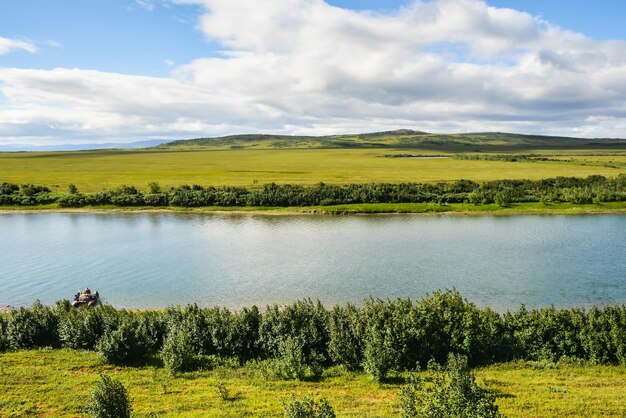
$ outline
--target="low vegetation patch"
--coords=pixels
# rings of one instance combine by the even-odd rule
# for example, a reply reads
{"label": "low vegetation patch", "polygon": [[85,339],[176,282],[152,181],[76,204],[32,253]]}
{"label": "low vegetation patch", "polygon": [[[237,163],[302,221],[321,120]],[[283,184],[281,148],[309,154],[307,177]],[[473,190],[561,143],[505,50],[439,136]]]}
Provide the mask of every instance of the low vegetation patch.
{"label": "low vegetation patch", "polygon": [[[48,379],[47,373],[82,379],[99,371],[116,370],[122,373],[146,369],[155,370],[146,379],[157,387],[162,397],[177,393],[181,380],[210,376],[206,391],[230,404],[237,404],[253,390],[244,382],[261,381],[269,388],[305,388],[310,390],[340,375],[347,392],[355,382],[366,376],[368,391],[362,398],[375,398],[373,388],[397,388],[406,381],[411,385],[402,392],[402,403],[409,412],[431,410],[435,404],[442,410],[455,410],[458,416],[497,416],[493,396],[477,386],[469,367],[495,367],[513,361],[522,361],[525,369],[539,375],[564,369],[608,365],[626,370],[626,305],[586,309],[524,308],[502,315],[487,308],[479,308],[454,291],[438,291],[418,301],[406,299],[388,300],[368,299],[361,308],[349,305],[327,309],[319,302],[302,300],[286,306],[270,305],[263,313],[255,307],[234,312],[221,308],[200,308],[194,305],[160,311],[135,312],[115,309],[106,305],[95,309],[72,308],[66,300],[50,307],[35,303],[31,308],[20,308],[0,316],[0,347],[6,352],[0,356],[0,385],[39,385],[38,378],[20,378],[16,363],[25,349],[44,349],[49,351],[32,352],[31,362],[46,367],[50,358],[69,356],[69,361],[53,370],[36,368],[40,377]],[[329,416],[325,405],[299,399],[289,410],[314,416]],[[546,391],[552,396],[570,396],[571,391],[563,380],[546,383]],[[91,353],[96,357],[96,366],[73,366],[70,358]],[[17,393],[0,399],[0,409],[22,410],[15,404]],[[117,385],[103,377],[97,393],[105,393]],[[421,365],[428,365],[426,381],[419,379]],[[400,408],[395,401],[385,407],[387,414]],[[62,386],[74,388],[75,381],[67,379]],[[72,351],[58,350],[63,346]]]}
{"label": "low vegetation patch", "polygon": [[308,187],[290,184],[280,185],[272,183],[255,188],[231,187],[205,187],[198,185],[184,185],[163,190],[157,183],[152,182],[146,191],[139,190],[133,186],[126,186],[94,193],[81,193],[72,183],[68,193],[53,192],[45,186],[21,185],[6,183],[0,184],[0,205],[33,206],[55,203],[60,207],[75,207],[111,205],[118,207],[208,207],[212,206],[231,207],[298,207],[385,203],[401,204],[405,203],[458,204],[486,205],[495,203],[503,208],[515,203],[541,202],[546,204],[559,203],[587,204],[603,202],[626,202],[626,174],[621,174],[613,179],[597,175],[584,178],[562,177],[539,180],[499,180],[480,184],[469,180],[461,180],[451,183],[422,184],[418,183],[389,184],[385,183],[334,185],[322,183]]}

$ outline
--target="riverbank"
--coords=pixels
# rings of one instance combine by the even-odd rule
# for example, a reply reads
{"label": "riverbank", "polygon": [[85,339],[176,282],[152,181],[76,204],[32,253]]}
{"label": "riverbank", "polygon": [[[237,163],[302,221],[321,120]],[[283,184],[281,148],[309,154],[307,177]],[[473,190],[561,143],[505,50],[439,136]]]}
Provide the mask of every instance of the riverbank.
{"label": "riverbank", "polygon": [[[140,367],[124,367],[105,365],[95,352],[65,350],[35,350],[11,352],[0,355],[2,367],[0,375],[0,416],[49,416],[68,417],[82,415],[91,390],[100,373],[106,373],[121,381],[128,389],[136,416],[143,417],[158,415],[197,417],[282,416],[283,403],[290,400],[291,394],[312,396],[317,400],[326,397],[339,417],[381,416],[400,416],[398,394],[404,382],[401,375],[383,384],[376,384],[363,373],[349,373],[338,367],[327,369],[319,380],[302,382],[268,379],[251,364],[245,366],[219,365],[209,370],[186,373],[173,377],[155,365]],[[602,366],[518,361],[476,369],[477,384],[496,393],[496,403],[502,413],[508,417],[579,417],[622,416],[626,411],[622,396],[626,390],[626,366]],[[218,382],[227,390],[229,397],[223,399],[218,391]]]}
{"label": "riverbank", "polygon": [[29,206],[0,206],[0,214],[23,213],[182,213],[229,214],[238,215],[243,214],[266,215],[335,215],[358,214],[408,214],[471,215],[482,215],[486,216],[501,215],[561,215],[608,214],[626,214],[626,202],[609,202],[586,204],[558,203],[515,203],[505,207],[494,204],[477,205],[469,204],[446,204],[442,205],[426,203],[385,203],[351,204],[323,206],[289,207],[234,207],[214,206],[191,208],[165,206],[161,207],[147,206],[123,207],[110,205],[102,206],[89,206],[78,208],[63,208],[56,204]]}

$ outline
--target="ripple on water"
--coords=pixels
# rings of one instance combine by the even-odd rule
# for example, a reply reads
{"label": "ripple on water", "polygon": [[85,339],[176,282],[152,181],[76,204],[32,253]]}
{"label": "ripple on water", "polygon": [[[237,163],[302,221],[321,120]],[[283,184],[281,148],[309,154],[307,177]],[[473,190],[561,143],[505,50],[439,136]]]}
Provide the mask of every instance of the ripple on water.
{"label": "ripple on water", "polygon": [[78,289],[87,285],[100,290],[108,302],[125,307],[155,307],[191,303],[208,306],[217,304],[234,308],[254,304],[282,303],[305,297],[318,298],[327,303],[360,303],[369,296],[384,298],[408,297],[417,298],[435,290],[455,287],[468,299],[500,310],[515,308],[522,303],[532,306],[583,306],[626,303],[626,215],[570,216],[461,217],[447,216],[339,216],[335,217],[178,214],[131,214],[8,214],[0,216],[0,305],[26,305],[38,298],[47,303],[70,297]]}

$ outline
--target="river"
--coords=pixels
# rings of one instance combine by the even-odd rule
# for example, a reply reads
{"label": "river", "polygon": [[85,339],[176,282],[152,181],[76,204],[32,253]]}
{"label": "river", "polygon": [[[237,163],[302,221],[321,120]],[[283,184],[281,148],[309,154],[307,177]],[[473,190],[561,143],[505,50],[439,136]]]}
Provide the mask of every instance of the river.
{"label": "river", "polygon": [[626,215],[476,217],[396,215],[373,216],[270,216],[161,213],[31,213],[0,214],[0,306],[30,305],[36,298],[47,304],[72,296],[77,290],[86,286],[99,290],[105,301],[118,307],[155,308],[193,303],[203,306],[219,305],[234,308],[255,304],[287,303],[299,298],[318,298],[327,305],[350,302],[360,304],[367,298],[421,297],[438,289],[456,288],[470,301],[499,310],[515,309],[524,303],[531,307],[554,305],[562,307],[620,304],[626,303]]}

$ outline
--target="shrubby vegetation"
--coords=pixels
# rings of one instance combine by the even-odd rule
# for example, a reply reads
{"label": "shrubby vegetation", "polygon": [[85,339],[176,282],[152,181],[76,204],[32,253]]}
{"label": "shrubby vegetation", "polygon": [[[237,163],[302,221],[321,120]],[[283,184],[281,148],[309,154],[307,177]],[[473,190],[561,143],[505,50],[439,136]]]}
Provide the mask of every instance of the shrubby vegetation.
{"label": "shrubby vegetation", "polygon": [[321,399],[319,403],[314,401],[312,398],[305,396],[298,398],[292,395],[291,401],[285,404],[284,413],[284,418],[335,418],[336,416],[332,407],[327,401],[326,399]]}
{"label": "shrubby vegetation", "polygon": [[218,308],[203,309],[194,305],[161,311],[137,312],[118,310],[106,305],[95,309],[71,308],[66,301],[49,308],[36,302],[32,307],[14,310],[0,318],[0,350],[7,350],[49,346],[97,350],[105,361],[115,364],[140,364],[159,357],[171,372],[191,371],[208,358],[239,365],[252,360],[281,378],[305,380],[318,378],[326,367],[339,365],[349,370],[365,370],[374,380],[383,381],[392,373],[414,370],[419,364],[445,364],[451,354],[463,355],[471,367],[516,359],[553,362],[563,358],[601,364],[626,364],[626,306],[585,309],[557,309],[553,307],[530,310],[522,306],[519,310],[502,315],[487,308],[480,308],[464,299],[457,291],[440,291],[417,301],[368,299],[361,308],[348,305],[327,309],[319,302],[304,300],[285,306],[270,306],[262,313],[255,307],[234,312]]}
{"label": "shrubby vegetation", "polygon": [[20,186],[7,183],[0,184],[0,205],[35,205],[55,203],[62,207],[81,207],[91,205],[199,207],[208,206],[253,206],[276,207],[374,203],[459,203],[484,204],[495,203],[505,206],[515,203],[532,202],[586,204],[596,202],[626,201],[626,174],[612,178],[596,175],[585,178],[561,177],[539,180],[498,180],[480,184],[469,180],[461,180],[450,183],[424,184],[413,183],[391,184],[380,183],[366,184],[332,185],[322,183],[312,186],[266,184],[259,188],[249,189],[241,187],[209,187],[183,185],[164,190],[156,183],[150,183],[147,191],[141,191],[133,186],[122,186],[115,189],[88,194],[80,193],[75,187],[70,193],[53,193],[48,188],[29,184]]}
{"label": "shrubby vegetation", "polygon": [[132,409],[126,388],[118,381],[103,373],[92,391],[91,400],[87,407],[89,414],[94,418],[130,418]]}
{"label": "shrubby vegetation", "polygon": [[442,366],[433,362],[428,367],[432,380],[432,385],[419,380],[414,381],[404,387],[400,394],[400,404],[402,411],[402,418],[438,418],[442,417],[457,418],[475,417],[492,418],[502,418],[495,403],[495,395],[482,389],[476,384],[474,374],[469,370],[466,356],[450,354],[446,364]]}

